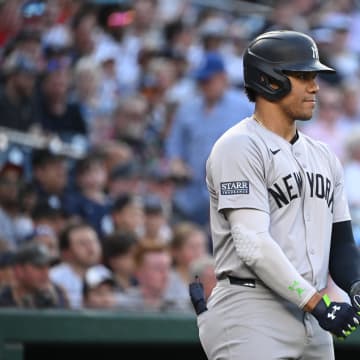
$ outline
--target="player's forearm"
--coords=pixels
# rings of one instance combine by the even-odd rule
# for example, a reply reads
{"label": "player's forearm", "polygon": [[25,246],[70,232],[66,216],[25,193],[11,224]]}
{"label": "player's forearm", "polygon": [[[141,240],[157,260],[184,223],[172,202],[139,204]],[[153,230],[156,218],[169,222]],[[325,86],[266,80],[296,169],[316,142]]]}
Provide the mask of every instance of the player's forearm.
{"label": "player's forearm", "polygon": [[269,217],[267,213],[256,209],[228,209],[225,214],[230,224],[236,250],[240,259],[255,272],[258,277],[269,287],[274,291],[286,299],[294,303],[302,309],[316,292],[315,288],[301,276],[285,255],[281,248],[271,236],[268,230],[269,226]]}
{"label": "player's forearm", "polygon": [[330,273],[335,283],[341,288],[348,293],[353,283],[360,280],[360,252],[354,240],[351,223],[351,221],[345,221],[333,224],[330,253],[329,266]]}
{"label": "player's forearm", "polygon": [[[300,308],[304,307],[317,291],[312,285],[301,276],[285,255],[277,243],[271,237],[269,233],[258,233],[248,230],[239,231],[239,227],[234,227],[232,231],[234,238],[238,238],[235,242],[237,251],[239,256],[256,274],[267,286],[284,298],[294,303]],[[253,249],[247,250],[253,246]]]}

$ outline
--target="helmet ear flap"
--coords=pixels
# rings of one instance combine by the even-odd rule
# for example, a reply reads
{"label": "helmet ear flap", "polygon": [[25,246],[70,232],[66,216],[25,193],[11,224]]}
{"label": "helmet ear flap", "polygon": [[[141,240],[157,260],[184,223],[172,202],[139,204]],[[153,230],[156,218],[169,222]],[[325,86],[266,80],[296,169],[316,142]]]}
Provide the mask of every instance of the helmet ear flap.
{"label": "helmet ear flap", "polygon": [[259,75],[261,76],[260,77],[259,82],[264,86],[270,89],[274,89],[275,90],[277,89],[282,85],[274,79],[267,75],[263,73]]}
{"label": "helmet ear flap", "polygon": [[277,101],[289,93],[291,89],[291,84],[287,76],[282,73],[271,71],[271,75],[267,74],[259,69],[252,66],[248,66],[246,70],[247,72],[247,78],[248,79],[247,85],[257,93],[266,99],[270,101]]}

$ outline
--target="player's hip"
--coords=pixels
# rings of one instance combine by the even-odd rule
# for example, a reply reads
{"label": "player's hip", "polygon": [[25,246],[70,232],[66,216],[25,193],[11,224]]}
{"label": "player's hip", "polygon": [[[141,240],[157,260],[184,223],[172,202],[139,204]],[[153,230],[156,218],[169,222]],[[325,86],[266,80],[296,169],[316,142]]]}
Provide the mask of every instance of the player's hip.
{"label": "player's hip", "polygon": [[328,358],[324,357],[318,359],[331,359],[331,340],[325,332],[301,310],[294,305],[284,300],[260,282],[256,282],[255,287],[243,285],[232,284],[229,280],[221,280],[216,285],[208,302],[208,310],[197,317],[200,340],[209,359],[238,359],[241,352],[246,360],[255,359],[294,359],[306,354],[306,344],[311,344],[316,337],[316,344],[322,339],[321,351],[317,345],[315,352],[320,352],[328,354]]}
{"label": "player's hip", "polygon": [[304,314],[297,306],[284,299],[275,293],[259,280],[249,279],[240,279],[236,278],[233,282],[231,278],[225,278],[218,281],[212,292],[211,296],[208,300],[208,309],[212,309],[216,311],[228,313],[231,312],[234,317],[238,314],[244,319],[246,318],[261,317],[268,318],[273,313],[281,313],[285,312],[289,316],[301,322]]}

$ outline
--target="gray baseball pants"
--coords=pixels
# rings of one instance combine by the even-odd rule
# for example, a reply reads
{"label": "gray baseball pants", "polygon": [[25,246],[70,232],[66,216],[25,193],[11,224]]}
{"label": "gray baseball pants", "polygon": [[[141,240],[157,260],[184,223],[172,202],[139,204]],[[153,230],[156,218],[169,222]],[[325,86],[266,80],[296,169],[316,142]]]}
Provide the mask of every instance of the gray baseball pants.
{"label": "gray baseball pants", "polygon": [[217,283],[208,301],[208,310],[198,316],[197,320],[201,344],[209,360],[335,360],[332,336],[321,328],[314,317],[276,295],[265,286],[258,282],[254,288],[231,284],[227,278]]}

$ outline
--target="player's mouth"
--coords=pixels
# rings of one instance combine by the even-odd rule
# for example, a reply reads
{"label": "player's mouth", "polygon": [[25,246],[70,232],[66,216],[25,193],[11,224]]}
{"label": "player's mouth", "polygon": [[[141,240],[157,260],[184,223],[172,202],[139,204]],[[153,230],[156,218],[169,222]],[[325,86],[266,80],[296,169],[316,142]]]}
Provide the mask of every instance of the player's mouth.
{"label": "player's mouth", "polygon": [[313,108],[316,104],[316,100],[314,99],[305,99],[304,102],[313,106]]}

